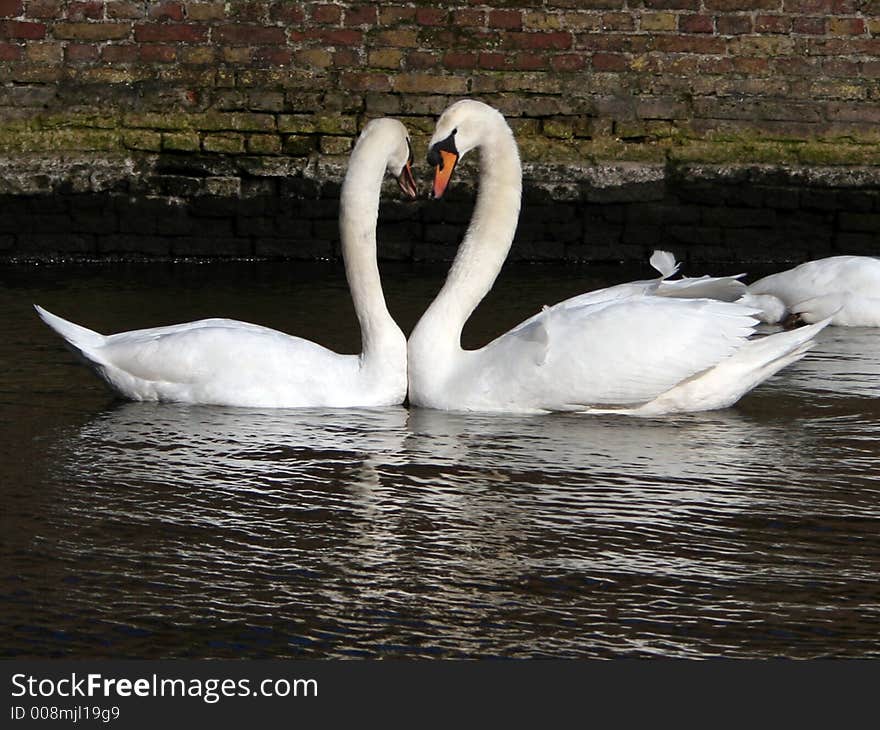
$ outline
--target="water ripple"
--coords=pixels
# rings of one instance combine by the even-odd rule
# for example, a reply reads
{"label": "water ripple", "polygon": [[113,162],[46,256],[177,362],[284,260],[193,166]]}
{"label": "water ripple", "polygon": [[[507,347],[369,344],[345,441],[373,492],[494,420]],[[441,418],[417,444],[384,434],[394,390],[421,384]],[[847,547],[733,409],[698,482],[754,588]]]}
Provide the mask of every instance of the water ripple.
{"label": "water ripple", "polygon": [[[826,330],[811,357],[788,369],[728,411],[655,420],[567,415],[520,417],[449,414],[405,408],[341,411],[273,411],[110,403],[88,373],[74,365],[18,301],[0,296],[0,357],[8,372],[0,392],[3,463],[0,611],[3,656],[576,657],[747,657],[880,656],[880,505],[877,379],[880,374],[880,337],[875,330]],[[134,317],[140,298],[151,302],[181,283],[125,280],[118,317]],[[428,295],[392,278],[389,297],[412,321]],[[265,272],[268,293],[247,319],[265,321],[289,290]],[[328,321],[312,323],[319,334],[349,312],[344,286],[321,307]],[[540,286],[513,271],[513,302],[530,293],[556,299],[553,276]],[[85,286],[66,292],[83,306]],[[27,300],[51,295],[34,284]],[[89,296],[111,285],[98,276]],[[218,296],[233,297],[221,277]]]}

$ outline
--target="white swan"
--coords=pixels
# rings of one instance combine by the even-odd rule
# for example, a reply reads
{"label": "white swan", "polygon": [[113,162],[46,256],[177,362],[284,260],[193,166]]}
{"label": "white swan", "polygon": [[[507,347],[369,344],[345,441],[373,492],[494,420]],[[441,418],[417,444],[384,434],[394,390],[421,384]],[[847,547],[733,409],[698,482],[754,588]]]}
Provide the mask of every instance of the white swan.
{"label": "white swan", "polygon": [[590,303],[579,297],[546,309],[480,349],[466,352],[459,344],[463,325],[491,287],[507,255],[515,233],[521,197],[521,170],[516,142],[501,113],[482,103],[466,99],[449,107],[439,119],[429,147],[428,162],[435,166],[434,197],[443,195],[458,159],[474,147],[481,150],[481,179],[473,218],[441,291],[418,322],[408,341],[409,398],[412,405],[450,410],[526,412],[569,411],[611,412],[647,416],[683,411],[709,410],[728,406],[779,369],[803,356],[825,322],[750,341],[756,322],[753,309],[740,304],[708,300],[633,295]]}
{"label": "white swan", "polygon": [[829,317],[832,325],[880,327],[880,259],[864,256],[843,255],[810,261],[785,271],[767,276],[750,285],[741,301],[760,310],[761,321],[775,324],[787,320],[791,323],[802,322],[812,323]]}
{"label": "white swan", "polygon": [[228,319],[212,319],[104,336],[60,318],[37,306],[40,317],[119,395],[137,401],[159,401],[255,407],[365,407],[401,404],[406,396],[406,339],[386,308],[376,257],[376,230],[380,191],[386,169],[397,176],[401,187],[411,198],[417,195],[411,171],[411,152],[406,128],[397,120],[381,119],[369,122],[356,142],[342,187],[340,205],[340,236],[347,277],[362,333],[362,354],[340,355],[313,342],[261,326]]}

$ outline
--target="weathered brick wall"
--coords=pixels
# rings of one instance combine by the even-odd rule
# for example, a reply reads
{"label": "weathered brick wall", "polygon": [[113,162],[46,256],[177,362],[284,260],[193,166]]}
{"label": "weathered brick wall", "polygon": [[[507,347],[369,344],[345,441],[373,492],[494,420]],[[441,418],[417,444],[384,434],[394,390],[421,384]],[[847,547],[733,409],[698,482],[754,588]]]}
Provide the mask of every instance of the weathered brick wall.
{"label": "weathered brick wall", "polygon": [[[454,99],[469,95],[494,104],[507,115],[522,147],[528,193],[547,220],[529,219],[517,242],[522,256],[590,255],[585,244],[604,230],[604,258],[640,256],[647,245],[701,239],[689,245],[722,248],[740,225],[692,208],[672,224],[669,210],[653,225],[627,225],[625,205],[690,205],[678,184],[691,165],[874,166],[880,158],[880,2],[876,0],[520,0],[385,3],[0,0],[0,153],[5,173],[0,183],[7,223],[0,224],[0,250],[16,253],[212,252],[199,237],[214,238],[217,252],[241,254],[333,254],[335,195],[346,155],[360,127],[372,116],[394,115],[406,122],[421,150],[438,114]],[[874,235],[857,215],[877,215],[875,176],[859,173],[843,182],[833,175],[810,185],[832,191],[821,218],[823,247],[837,251],[858,233],[861,248],[870,248]],[[405,256],[441,251],[457,234],[453,201],[443,209],[406,205],[387,214],[401,244],[391,255]],[[774,212],[759,226],[784,239],[786,214]],[[662,191],[645,192],[641,179],[660,170]],[[803,177],[787,172],[774,186],[796,191]],[[610,189],[593,168],[617,164]],[[287,226],[298,205],[311,223]],[[45,217],[38,213],[51,196],[58,210]],[[87,197],[95,215],[74,215]],[[151,212],[157,205],[171,212],[161,221]],[[756,207],[777,209],[774,195]],[[294,229],[302,242],[282,241]],[[287,207],[272,197],[290,195]],[[806,190],[796,200],[813,200]]]}

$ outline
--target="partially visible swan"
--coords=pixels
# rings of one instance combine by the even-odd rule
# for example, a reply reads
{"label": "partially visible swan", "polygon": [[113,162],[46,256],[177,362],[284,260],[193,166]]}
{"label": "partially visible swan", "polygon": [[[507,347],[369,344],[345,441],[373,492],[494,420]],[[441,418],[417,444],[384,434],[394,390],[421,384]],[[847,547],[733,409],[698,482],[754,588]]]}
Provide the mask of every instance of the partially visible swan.
{"label": "partially visible swan", "polygon": [[741,301],[760,310],[761,321],[775,324],[787,319],[810,323],[830,318],[832,325],[880,327],[880,259],[864,256],[843,255],[810,261],[785,271],[767,276],[749,285],[746,294]]}
{"label": "partially visible swan", "polygon": [[753,340],[756,310],[745,305],[711,300],[645,296],[628,296],[595,302],[578,297],[548,308],[476,351],[463,351],[459,341],[464,324],[495,281],[513,241],[521,202],[521,169],[517,145],[503,115],[481,102],[463,99],[442,113],[429,146],[428,162],[435,167],[434,197],[442,197],[459,158],[476,147],[481,150],[481,173],[478,197],[472,219],[443,287],[410,335],[408,361],[410,403],[414,405],[449,410],[526,412],[571,411],[608,412],[644,416],[727,407],[784,366],[802,357],[826,322]]}
{"label": "partially visible swan", "polygon": [[411,197],[417,195],[411,169],[412,157],[406,128],[394,119],[378,119],[367,124],[354,147],[340,194],[340,238],[346,273],[362,335],[361,355],[340,355],[316,343],[264,327],[230,319],[212,319],[104,336],[56,316],[37,306],[38,315],[119,395],[132,400],[261,407],[363,407],[401,404],[406,396],[406,339],[386,308],[376,257],[376,229],[381,185],[386,169],[397,177],[402,190]]}

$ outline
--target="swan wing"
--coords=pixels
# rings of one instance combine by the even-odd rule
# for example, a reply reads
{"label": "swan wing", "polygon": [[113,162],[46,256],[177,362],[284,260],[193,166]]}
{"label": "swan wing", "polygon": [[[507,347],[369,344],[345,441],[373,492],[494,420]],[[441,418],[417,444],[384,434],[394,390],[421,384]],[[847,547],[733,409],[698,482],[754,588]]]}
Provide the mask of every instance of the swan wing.
{"label": "swan wing", "polygon": [[255,377],[259,373],[283,373],[295,365],[297,371],[324,365],[328,355],[335,354],[318,344],[268,328],[237,321],[216,319],[110,335],[98,354],[103,361],[142,379],[187,383],[199,382],[212,377]]}
{"label": "swan wing", "polygon": [[741,305],[711,300],[686,300],[644,297],[573,307],[553,306],[475,353],[471,371],[481,394],[494,390],[494,398],[502,408],[506,401],[530,404],[537,410],[569,410],[598,405],[622,405],[646,403],[683,381],[714,366],[740,348],[752,333],[756,321],[753,309]]}
{"label": "swan wing", "polygon": [[664,280],[660,282],[656,292],[658,296],[681,298],[705,298],[728,302],[736,301],[748,291],[746,286],[740,279],[746,274],[742,273],[734,276],[714,277],[708,276],[690,277],[674,280]]}
{"label": "swan wing", "polygon": [[339,401],[361,402],[365,396],[355,391],[358,356],[337,354],[313,342],[265,327],[228,319],[211,319],[103,336],[38,308],[39,314],[95,372],[120,394],[131,399],[260,406],[334,405]]}
{"label": "swan wing", "polygon": [[644,280],[624,283],[580,294],[558,303],[551,307],[545,306],[542,311],[525,320],[514,328],[511,333],[533,324],[545,317],[545,313],[549,310],[577,309],[588,306],[620,301],[626,299],[648,296],[656,293],[661,280]]}

